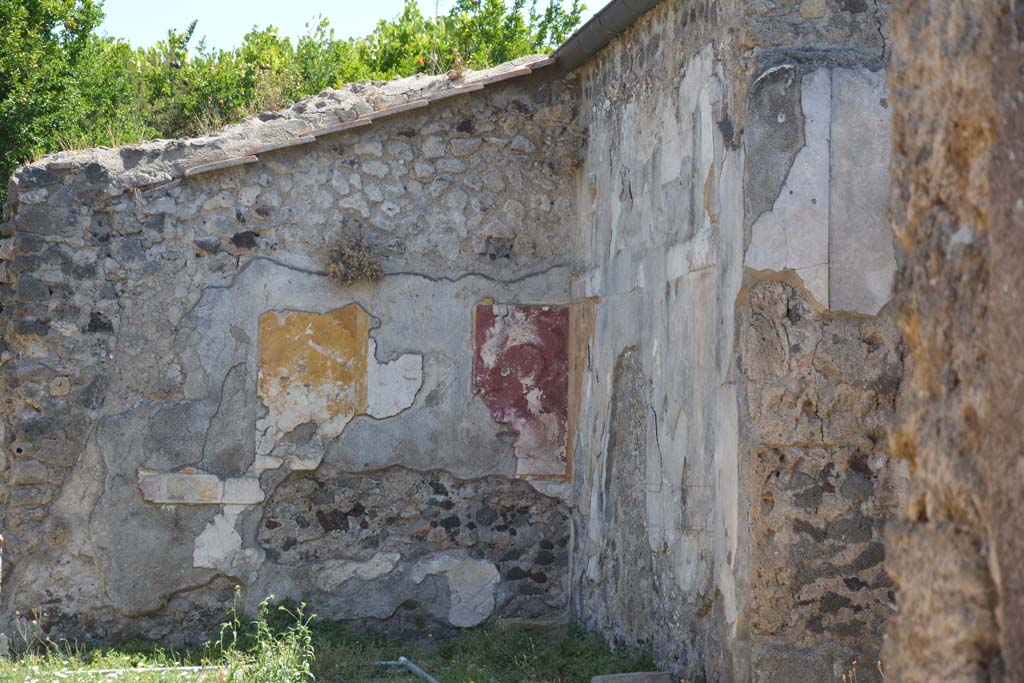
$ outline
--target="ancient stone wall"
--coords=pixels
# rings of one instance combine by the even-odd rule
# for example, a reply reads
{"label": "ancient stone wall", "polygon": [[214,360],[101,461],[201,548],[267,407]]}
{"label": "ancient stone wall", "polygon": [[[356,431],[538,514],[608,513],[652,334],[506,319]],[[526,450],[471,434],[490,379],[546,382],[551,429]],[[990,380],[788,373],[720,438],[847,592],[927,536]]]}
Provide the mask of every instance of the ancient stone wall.
{"label": "ancient stone wall", "polygon": [[905,469],[886,456],[884,430],[895,408],[904,372],[903,347],[888,304],[897,256],[885,218],[888,178],[890,113],[882,68],[886,37],[885,4],[792,2],[664,3],[580,69],[580,124],[586,131],[577,202],[580,269],[572,294],[593,306],[594,328],[576,438],[572,608],[583,622],[622,643],[650,642],[663,664],[693,680],[836,681],[857,658],[871,681],[891,601],[891,584],[883,569],[882,531],[904,496]]}
{"label": "ancient stone wall", "polygon": [[[12,182],[4,238],[3,453],[0,522],[6,540],[1,617],[40,608],[54,636],[197,638],[224,616],[238,584],[247,609],[267,596],[308,598],[321,615],[380,620],[394,617],[405,626],[464,627],[498,616],[540,617],[564,613],[569,528],[561,484],[568,472],[569,260],[564,250],[575,202],[570,190],[578,137],[571,127],[572,83],[514,64],[455,85],[442,76],[335,90],[209,138],[60,155],[20,169]],[[360,237],[386,273],[381,280],[340,286],[328,276],[325,255],[333,246]],[[546,337],[537,354],[522,351],[538,333]],[[545,386],[533,378],[543,366]]]}
{"label": "ancient stone wall", "polygon": [[[890,296],[898,255],[886,223],[892,111],[885,82],[888,6],[879,0],[735,0],[720,3],[665,0],[572,74],[548,73],[536,58],[505,65],[456,84],[441,76],[349,86],[206,138],[59,155],[25,167],[14,177],[0,251],[4,289],[2,518],[7,545],[0,619],[41,606],[53,635],[199,637],[224,614],[238,585],[247,609],[269,595],[310,599],[320,615],[435,628],[467,627],[501,616],[571,616],[619,643],[650,645],[663,665],[694,681],[833,681],[859,660],[861,681],[870,681],[893,600],[881,533],[906,496],[906,465],[889,457],[884,432],[903,394],[907,360]],[[356,237],[364,241],[383,278],[341,285],[328,276],[327,253]]]}
{"label": "ancient stone wall", "polygon": [[889,458],[885,430],[894,411],[905,370],[903,345],[887,302],[897,260],[885,216],[888,183],[890,114],[882,73],[863,67],[779,66],[763,74],[751,88],[747,124],[747,281],[742,295],[739,364],[745,380],[741,395],[745,420],[742,477],[749,506],[749,609],[753,667],[764,680],[784,680],[803,675],[817,681],[840,677],[855,659],[861,663],[860,680],[874,680],[884,624],[891,613],[891,583],[884,570],[883,530],[904,497],[905,467]]}
{"label": "ancient stone wall", "polygon": [[906,2],[893,7],[893,48],[888,74],[894,111],[893,228],[907,256],[897,276],[901,321],[915,367],[893,436],[893,451],[908,462],[912,472],[909,500],[901,521],[891,525],[887,537],[888,569],[896,584],[899,610],[891,622],[884,660],[888,680],[904,683],[943,680],[971,682],[1016,681],[1024,679],[1024,592],[1021,585],[1022,540],[1021,413],[1021,272],[1024,213],[1022,82],[1022,14],[1020,3],[951,1],[942,3]]}
{"label": "ancient stone wall", "polygon": [[669,2],[646,15],[639,25],[580,70],[581,122],[587,132],[578,188],[577,246],[582,265],[572,291],[577,298],[592,301],[595,331],[585,370],[574,472],[576,489],[572,607],[583,623],[623,643],[648,642],[663,663],[693,679],[706,666],[710,675],[731,681],[730,629],[737,616],[736,589],[730,556],[735,556],[739,518],[736,475],[737,403],[734,384],[727,380],[732,369],[733,307],[742,279],[742,150],[729,135],[729,85],[701,22],[688,23],[692,4]]}

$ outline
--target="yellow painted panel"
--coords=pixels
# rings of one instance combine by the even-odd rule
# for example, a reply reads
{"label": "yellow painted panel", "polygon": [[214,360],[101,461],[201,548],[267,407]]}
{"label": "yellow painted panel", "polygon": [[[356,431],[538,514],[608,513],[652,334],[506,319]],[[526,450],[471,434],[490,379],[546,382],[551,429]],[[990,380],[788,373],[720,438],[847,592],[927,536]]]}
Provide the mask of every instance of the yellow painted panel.
{"label": "yellow painted panel", "polygon": [[294,426],[309,419],[321,422],[340,416],[352,417],[366,411],[367,399],[366,378],[370,317],[357,303],[323,314],[293,311],[273,311],[262,314],[259,321],[259,370],[258,393],[279,426]]}

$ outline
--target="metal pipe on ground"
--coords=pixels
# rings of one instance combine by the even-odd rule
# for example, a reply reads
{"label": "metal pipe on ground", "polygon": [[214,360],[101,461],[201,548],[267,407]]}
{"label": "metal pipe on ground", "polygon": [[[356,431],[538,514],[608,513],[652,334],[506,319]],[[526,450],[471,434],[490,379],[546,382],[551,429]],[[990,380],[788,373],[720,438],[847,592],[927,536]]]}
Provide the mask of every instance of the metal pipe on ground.
{"label": "metal pipe on ground", "polygon": [[381,661],[376,663],[380,666],[389,667],[400,667],[405,669],[414,675],[429,683],[441,683],[403,655],[396,661]]}

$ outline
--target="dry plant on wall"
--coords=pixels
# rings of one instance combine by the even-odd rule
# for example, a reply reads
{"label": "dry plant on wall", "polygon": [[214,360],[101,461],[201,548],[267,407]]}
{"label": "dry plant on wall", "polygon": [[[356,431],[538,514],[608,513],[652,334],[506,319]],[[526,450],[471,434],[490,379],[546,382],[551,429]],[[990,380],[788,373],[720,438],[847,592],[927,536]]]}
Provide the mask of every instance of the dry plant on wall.
{"label": "dry plant on wall", "polygon": [[342,239],[327,251],[327,270],[330,277],[335,283],[341,286],[345,286],[360,282],[372,282],[380,280],[384,274],[380,260],[363,237],[356,237]]}
{"label": "dry plant on wall", "polygon": [[[841,677],[842,683],[859,683],[859,680],[857,670],[857,661],[853,660],[850,670]],[[882,681],[885,677],[882,662],[880,661],[876,661],[876,668]]]}
{"label": "dry plant on wall", "polygon": [[458,48],[454,48],[453,51],[452,67],[448,74],[449,81],[460,82],[465,79],[466,71],[466,67],[461,54]]}

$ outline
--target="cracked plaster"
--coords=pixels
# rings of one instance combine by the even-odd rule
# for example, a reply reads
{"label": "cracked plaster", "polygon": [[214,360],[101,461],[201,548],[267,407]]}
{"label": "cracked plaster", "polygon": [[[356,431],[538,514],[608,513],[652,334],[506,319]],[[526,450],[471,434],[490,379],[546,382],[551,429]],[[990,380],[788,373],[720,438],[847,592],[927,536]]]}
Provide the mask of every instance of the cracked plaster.
{"label": "cracked plaster", "polygon": [[[862,69],[814,69],[800,75],[793,66],[783,66],[776,73],[786,77],[790,94],[764,101],[777,105],[753,122],[752,140],[784,140],[795,122],[786,119],[793,112],[780,103],[798,93],[803,124],[802,144],[771,207],[754,220],[744,260],[744,267],[763,274],[792,271],[818,306],[825,309],[876,315],[889,300],[896,268],[895,251],[886,217],[890,152],[890,114],[886,98],[884,73]],[[771,88],[776,75],[761,87]]]}

